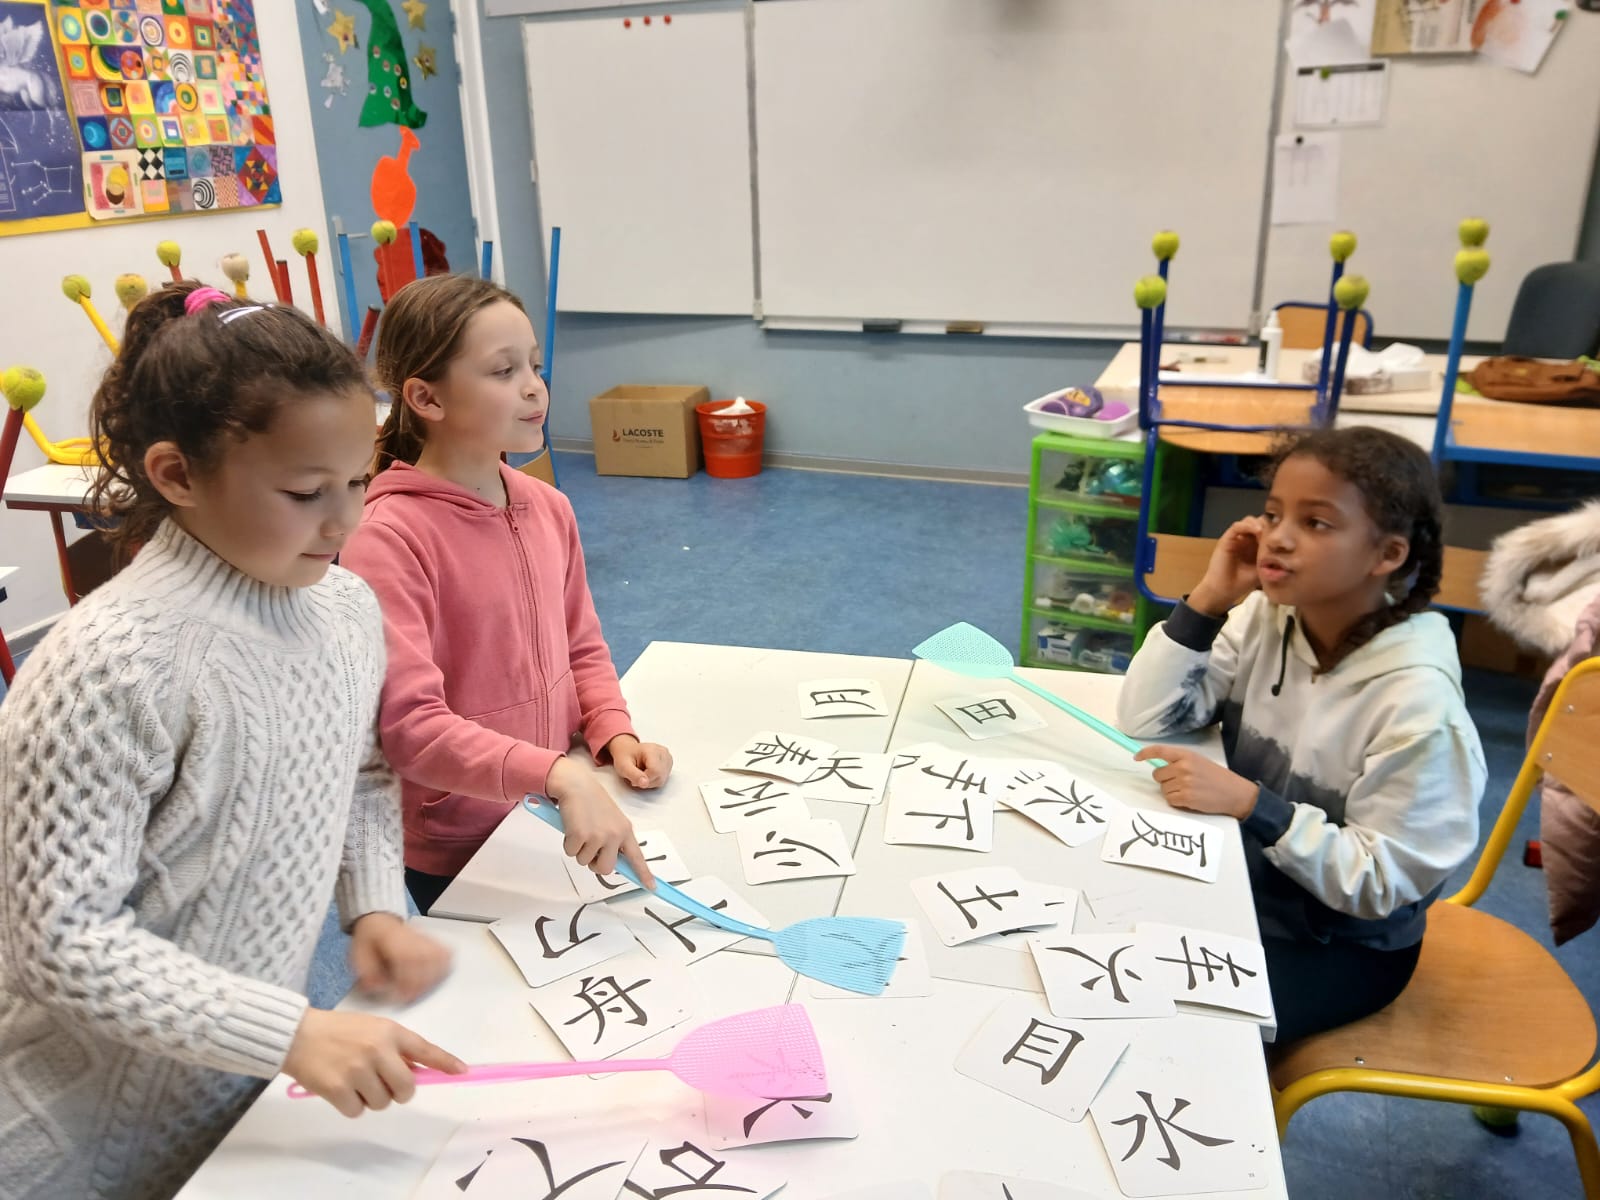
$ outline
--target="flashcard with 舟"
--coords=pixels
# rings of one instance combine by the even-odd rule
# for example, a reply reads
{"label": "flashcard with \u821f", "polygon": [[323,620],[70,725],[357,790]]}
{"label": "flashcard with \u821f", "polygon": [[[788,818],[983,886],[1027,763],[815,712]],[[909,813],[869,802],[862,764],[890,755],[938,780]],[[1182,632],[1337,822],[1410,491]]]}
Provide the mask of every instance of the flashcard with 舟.
{"label": "flashcard with \u821f", "polygon": [[890,709],[882,687],[876,680],[865,678],[835,678],[802,682],[797,686],[801,719],[821,719],[852,716],[881,717],[890,715]]}
{"label": "flashcard with \u821f", "polygon": [[1166,1037],[1152,1037],[1147,1033],[1134,1039],[1123,1059],[1091,1103],[1090,1114],[1115,1175],[1119,1190],[1128,1197],[1151,1197],[1260,1189],[1268,1184],[1268,1147],[1261,1141],[1252,1141],[1248,1122],[1252,1108],[1227,1072],[1218,1072],[1202,1055],[1184,1054]]}
{"label": "flashcard with \u821f", "polygon": [[765,1200],[785,1186],[788,1180],[774,1168],[772,1159],[754,1155],[733,1155],[711,1148],[702,1134],[696,1138],[672,1137],[651,1140],[637,1160],[617,1200]]}
{"label": "flashcard with \u821f", "polygon": [[1008,1000],[989,1017],[954,1064],[957,1072],[1069,1122],[1079,1121],[1128,1046],[1137,1027],[1133,1022],[1057,1018],[1035,996]]}
{"label": "flashcard with \u821f", "polygon": [[1049,918],[1044,924],[1007,931],[978,939],[976,944],[1010,949],[1023,954],[1031,953],[1029,942],[1035,934],[1050,931],[1073,932],[1080,896],[1076,889],[1027,881],[1026,886],[1042,896]]}
{"label": "flashcard with \u821f", "polygon": [[1166,871],[1209,883],[1218,879],[1223,842],[1220,830],[1192,819],[1139,809],[1127,808],[1112,817],[1104,836],[1101,858],[1107,862]]}
{"label": "flashcard with \u821f", "polygon": [[1167,1017],[1174,1015],[1175,1007],[1144,946],[1134,934],[1075,934],[1047,933],[1033,936],[1030,945],[1051,1012],[1057,1017],[1085,1019]]}
{"label": "flashcard with \u821f", "polygon": [[708,1146],[717,1149],[783,1142],[821,1140],[848,1140],[859,1136],[860,1128],[853,1106],[838,1086],[836,1069],[830,1070],[828,1087],[814,1094],[778,1097],[755,1097],[706,1094],[704,1100]]}
{"label": "flashcard with \u821f", "polygon": [[1258,941],[1191,928],[1141,921],[1136,930],[1142,948],[1149,954],[1160,979],[1164,979],[1171,996],[1180,1002],[1228,1010],[1270,1021],[1274,1014],[1263,948]]}
{"label": "flashcard with \u821f", "polygon": [[696,992],[685,967],[655,959],[641,950],[603,963],[566,979],[531,991],[529,1002],[575,1060],[606,1058],[689,1019],[695,1007]]}
{"label": "flashcard with \u821f", "polygon": [[737,832],[738,844],[746,882],[753,885],[795,879],[853,875],[856,868],[843,828],[836,820],[810,818],[763,830],[745,829]]}
{"label": "flashcard with \u821f", "polygon": [[951,1171],[941,1177],[937,1200],[1097,1200],[1085,1192],[1035,1180],[969,1171]]}
{"label": "flashcard with \u821f", "polygon": [[960,793],[928,792],[895,788],[891,792],[885,812],[884,842],[894,845],[929,845],[987,853],[993,846],[994,803],[991,797],[980,792]]}
{"label": "flashcard with \u821f", "polygon": [[1067,845],[1073,847],[1088,843],[1106,832],[1113,817],[1125,811],[1126,807],[1098,787],[1077,779],[1058,766],[1032,782],[1001,792],[998,797],[1001,803],[1029,819]]}
{"label": "flashcard with \u821f", "polygon": [[833,1194],[824,1200],[932,1200],[932,1194],[927,1184],[916,1180],[896,1180]]}
{"label": "flashcard with \u821f", "polygon": [[647,1143],[641,1138],[586,1134],[565,1123],[501,1118],[466,1121],[451,1138],[412,1195],[412,1200],[517,1200],[536,1195],[561,1196],[563,1200],[614,1200]]}
{"label": "flashcard with \u821f", "polygon": [[1030,886],[1014,868],[982,867],[936,874],[911,881],[911,889],[942,943],[952,947],[987,936],[1030,926],[1047,925],[1051,920],[1044,895]]}
{"label": "flashcard with \u821f", "polygon": [[797,786],[806,800],[836,801],[866,805],[875,805],[881,802],[887,790],[893,756],[888,754],[839,752],[820,762],[812,773]]}
{"label": "flashcard with \u821f", "polygon": [[[692,873],[663,831],[637,831],[639,846],[652,873],[659,879],[676,884],[692,878]],[[604,900],[638,890],[638,886],[617,873],[601,876],[568,856],[562,858],[563,866],[580,900],[587,902]]]}
{"label": "flashcard with \u821f", "polygon": [[733,833],[742,828],[761,828],[809,817],[809,811],[798,785],[770,779],[745,776],[731,776],[700,785],[700,793],[714,829],[717,833]]}
{"label": "flashcard with \u821f", "polygon": [[[656,896],[641,892],[614,903],[609,909],[620,918],[632,935],[657,959],[686,965],[743,940],[743,935],[729,932],[682,911]],[[764,928],[768,926],[767,920],[720,879],[704,875],[681,885],[680,890],[714,910],[738,921]]]}
{"label": "flashcard with \u821f", "polygon": [[973,740],[985,740],[1013,733],[1022,733],[1044,728],[1046,723],[1038,713],[1007,688],[992,688],[982,692],[936,701],[936,706]]}
{"label": "flashcard with \u821f", "polygon": [[898,918],[905,927],[905,938],[893,973],[882,992],[877,997],[867,997],[860,993],[838,988],[816,980],[808,980],[809,994],[813,999],[877,1000],[920,997],[932,994],[932,979],[922,939],[922,922],[913,918]]}
{"label": "flashcard with \u821f", "polygon": [[538,988],[637,948],[634,937],[624,923],[602,904],[546,901],[489,924],[489,929],[516,964],[530,987]]}
{"label": "flashcard with \u821f", "polygon": [[822,739],[764,730],[753,735],[721,767],[723,771],[772,777],[799,784],[821,764],[838,752],[838,747]]}

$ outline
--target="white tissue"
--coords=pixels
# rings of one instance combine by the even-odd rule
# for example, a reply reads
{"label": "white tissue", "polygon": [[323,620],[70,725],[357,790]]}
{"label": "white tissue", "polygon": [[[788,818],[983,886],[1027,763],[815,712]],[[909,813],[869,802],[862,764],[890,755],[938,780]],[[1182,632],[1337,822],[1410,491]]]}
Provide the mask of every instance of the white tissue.
{"label": "white tissue", "polygon": [[730,403],[714,411],[716,416],[736,416],[753,414],[756,410],[746,402],[744,398],[740,396]]}

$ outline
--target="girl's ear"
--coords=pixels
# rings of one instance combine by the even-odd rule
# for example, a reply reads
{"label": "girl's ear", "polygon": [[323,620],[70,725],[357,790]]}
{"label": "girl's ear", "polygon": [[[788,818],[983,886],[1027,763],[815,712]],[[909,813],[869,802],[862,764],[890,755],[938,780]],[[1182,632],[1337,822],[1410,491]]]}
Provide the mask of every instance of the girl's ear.
{"label": "girl's ear", "polygon": [[1380,556],[1372,572],[1374,576],[1388,576],[1399,570],[1404,564],[1410,552],[1410,539],[1402,535],[1382,535],[1378,548]]}
{"label": "girl's ear", "polygon": [[417,377],[410,377],[403,383],[401,390],[402,402],[422,421],[436,422],[442,419],[444,414],[441,400],[434,386]]}
{"label": "girl's ear", "polygon": [[163,441],[154,444],[146,450],[143,461],[146,476],[162,497],[175,507],[195,507],[197,503],[192,468],[183,452],[172,441]]}

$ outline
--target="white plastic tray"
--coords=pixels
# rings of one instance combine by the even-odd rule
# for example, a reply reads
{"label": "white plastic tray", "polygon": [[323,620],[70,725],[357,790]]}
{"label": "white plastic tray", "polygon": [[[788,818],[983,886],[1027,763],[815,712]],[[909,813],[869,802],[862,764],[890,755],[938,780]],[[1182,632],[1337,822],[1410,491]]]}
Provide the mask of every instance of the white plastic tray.
{"label": "white plastic tray", "polygon": [[1073,417],[1042,410],[1046,402],[1063,397],[1070,389],[1061,389],[1035,399],[1024,406],[1030,424],[1035,427],[1082,437],[1109,439],[1134,428],[1138,420],[1137,411],[1130,406],[1129,411],[1122,416],[1111,420]]}

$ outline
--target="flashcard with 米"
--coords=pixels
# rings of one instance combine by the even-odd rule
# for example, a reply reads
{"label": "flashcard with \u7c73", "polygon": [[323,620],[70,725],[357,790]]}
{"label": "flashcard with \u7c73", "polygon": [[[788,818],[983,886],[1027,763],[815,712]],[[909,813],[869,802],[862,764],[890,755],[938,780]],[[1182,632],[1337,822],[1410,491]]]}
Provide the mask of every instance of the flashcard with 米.
{"label": "flashcard with \u7c73", "polygon": [[1009,1000],[992,1014],[956,1060],[957,1072],[1072,1123],[1079,1121],[1126,1049],[1137,1025],[1112,1020],[1058,1019],[1033,997]]}
{"label": "flashcard with \u7c73", "polygon": [[1030,887],[1015,869],[1000,867],[984,867],[929,876],[911,881],[911,890],[944,945],[955,946],[989,935],[1026,927],[1050,924],[1050,917],[1043,894]]}
{"label": "flashcard with \u7c73", "polygon": [[536,1195],[561,1196],[563,1200],[614,1200],[646,1144],[643,1138],[635,1140],[627,1136],[599,1136],[577,1132],[565,1123],[508,1119],[469,1120],[455,1132],[412,1195],[412,1200],[519,1200]]}
{"label": "flashcard with \u7c73", "polygon": [[1220,830],[1204,823],[1170,814],[1129,808],[1113,816],[1104,835],[1101,857],[1105,862],[1156,869],[1211,883],[1218,879],[1223,842]]}
{"label": "flashcard with \u7c73", "polygon": [[1053,933],[1033,936],[1030,945],[1052,1014],[1065,1018],[1122,1018],[1171,1017],[1176,1010],[1169,993],[1160,979],[1145,947],[1135,935],[1113,934],[1069,934]]}
{"label": "flashcard with \u7c73", "polygon": [[708,1094],[704,1096],[708,1144],[717,1149],[796,1141],[854,1139],[861,1130],[852,1106],[835,1081],[836,1070],[831,1070],[828,1089],[812,1095],[759,1098]]}
{"label": "flashcard with \u7c73", "polygon": [[717,833],[731,833],[743,828],[762,828],[810,817],[798,785],[770,779],[738,776],[700,784],[700,793],[714,829]]}
{"label": "flashcard with \u7c73", "polygon": [[[651,894],[642,892],[616,902],[611,908],[635,938],[657,959],[686,965],[743,940],[743,935],[724,930],[684,912]],[[733,919],[763,928],[768,925],[766,919],[721,880],[711,876],[702,876],[681,885],[680,890],[706,906]]]}
{"label": "flashcard with \u7c73", "polygon": [[888,703],[881,686],[876,680],[865,678],[816,679],[800,683],[797,687],[801,719],[820,719],[855,716],[882,717],[890,715]]}
{"label": "flashcard with \u7c73", "polygon": [[[636,834],[641,851],[651,871],[657,878],[676,884],[692,878],[692,874],[665,833],[658,831],[641,831]],[[617,873],[601,876],[569,857],[562,856],[563,866],[580,900],[592,902],[626,894],[638,890],[638,886]]]}
{"label": "flashcard with \u7c73", "polygon": [[812,773],[797,786],[806,800],[834,801],[874,806],[881,802],[887,789],[893,756],[885,754],[839,752],[818,763]]}
{"label": "flashcard with \u7c73", "polygon": [[754,735],[720,767],[723,771],[767,776],[799,784],[816,769],[818,765],[839,752],[838,747],[821,739],[764,730]]}
{"label": "flashcard with \u7c73", "polygon": [[754,885],[793,879],[854,875],[856,868],[844,831],[839,822],[827,819],[806,819],[763,830],[743,829],[737,834],[739,850],[747,883]]}
{"label": "flashcard with \u7c73", "polygon": [[1138,938],[1175,1001],[1228,1010],[1271,1021],[1273,1008],[1263,948],[1258,941],[1201,930],[1143,921],[1136,928]]}
{"label": "flashcard with \u7c73", "polygon": [[603,1059],[687,1020],[695,1007],[695,990],[685,968],[637,951],[531,992],[529,1002],[576,1060]]}
{"label": "flashcard with \u7c73", "polygon": [[635,949],[635,939],[624,924],[601,904],[549,901],[489,924],[489,929],[516,964],[530,987],[540,987]]}
{"label": "flashcard with \u7c73", "polygon": [[1046,723],[1038,713],[1008,689],[997,688],[982,692],[937,701],[936,706],[973,740],[985,740],[1014,733],[1022,733],[1044,728]]}
{"label": "flashcard with \u7c73", "polygon": [[1067,845],[1073,847],[1085,844],[1104,834],[1114,816],[1126,811],[1125,806],[1098,787],[1083,782],[1057,766],[1031,782],[1002,792],[998,797],[1001,803],[1029,819]]}

